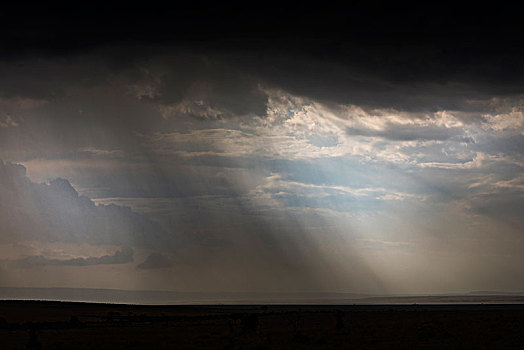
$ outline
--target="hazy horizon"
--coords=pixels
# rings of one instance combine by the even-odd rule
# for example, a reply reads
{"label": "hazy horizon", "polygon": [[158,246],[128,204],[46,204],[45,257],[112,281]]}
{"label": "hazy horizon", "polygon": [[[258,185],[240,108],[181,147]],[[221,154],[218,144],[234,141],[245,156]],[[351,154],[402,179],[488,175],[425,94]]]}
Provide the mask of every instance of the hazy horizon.
{"label": "hazy horizon", "polygon": [[250,292],[246,293],[238,292],[187,292],[165,291],[131,290],[76,288],[54,288],[0,287],[0,301],[57,301],[81,303],[123,304],[138,305],[280,305],[414,305],[452,305],[467,304],[471,305],[490,304],[524,304],[524,293],[491,291],[460,293],[424,294],[422,295],[402,294],[383,295],[344,293],[292,293]]}

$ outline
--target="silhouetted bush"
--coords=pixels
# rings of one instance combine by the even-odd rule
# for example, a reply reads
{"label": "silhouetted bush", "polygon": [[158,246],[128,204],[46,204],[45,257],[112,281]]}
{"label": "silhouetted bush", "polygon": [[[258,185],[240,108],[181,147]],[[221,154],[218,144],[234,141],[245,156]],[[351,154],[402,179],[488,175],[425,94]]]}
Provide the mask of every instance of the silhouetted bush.
{"label": "silhouetted bush", "polygon": [[252,332],[256,332],[259,324],[259,320],[258,315],[254,314],[246,314],[241,318],[242,331],[247,333]]}
{"label": "silhouetted bush", "polygon": [[336,313],[336,330],[340,331],[346,329],[346,326],[343,317],[344,316],[342,311],[338,310]]}
{"label": "silhouetted bush", "polygon": [[71,315],[69,323],[70,327],[74,328],[78,328],[83,326],[83,323],[79,320],[77,316]]}
{"label": "silhouetted bush", "polygon": [[29,330],[29,340],[26,346],[26,349],[31,350],[41,350],[42,348],[42,346],[39,340],[38,339],[38,334],[35,327],[31,327]]}

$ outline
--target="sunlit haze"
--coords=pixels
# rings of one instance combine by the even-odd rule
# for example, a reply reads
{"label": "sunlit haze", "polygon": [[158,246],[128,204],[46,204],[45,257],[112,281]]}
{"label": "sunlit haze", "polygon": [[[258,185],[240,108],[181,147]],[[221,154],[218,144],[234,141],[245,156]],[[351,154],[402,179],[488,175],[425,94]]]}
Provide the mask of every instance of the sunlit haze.
{"label": "sunlit haze", "polygon": [[[142,27],[114,29],[104,16],[97,32],[85,26],[70,34],[62,34],[59,26],[9,37],[2,49],[0,64],[0,287],[57,287],[214,293],[355,293],[379,295],[461,293],[484,291],[516,292],[524,290],[524,103],[522,51],[515,50],[510,37],[501,43],[496,36],[470,41],[469,33],[441,33],[437,23],[421,34],[402,27],[384,37],[395,20],[379,13],[380,29],[362,19],[351,25],[349,13],[314,22],[315,7],[300,10],[298,28],[286,22],[280,11],[274,24],[265,20],[267,13],[241,22],[242,30],[213,19],[213,8],[204,14],[205,30],[193,24],[184,33],[183,26],[193,21],[181,15],[172,36],[165,33],[172,21],[164,14],[159,21],[148,11]],[[323,25],[318,33],[308,23]],[[340,34],[347,25],[348,36]],[[213,36],[215,26],[222,28]]]}

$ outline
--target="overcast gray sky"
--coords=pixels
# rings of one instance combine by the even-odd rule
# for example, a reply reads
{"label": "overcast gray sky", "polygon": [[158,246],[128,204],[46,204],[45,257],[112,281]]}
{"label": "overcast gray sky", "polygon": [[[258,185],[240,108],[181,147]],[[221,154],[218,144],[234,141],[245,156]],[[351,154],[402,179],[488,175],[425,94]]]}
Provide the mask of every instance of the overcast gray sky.
{"label": "overcast gray sky", "polygon": [[323,37],[308,42],[310,36],[282,36],[274,43],[267,31],[255,30],[238,39],[229,28],[217,39],[200,41],[160,40],[103,40],[66,50],[44,47],[29,34],[29,49],[6,45],[0,69],[0,286],[113,288],[181,291],[415,293],[464,292],[474,290],[524,291],[524,218],[524,96],[520,55],[510,44],[484,54],[482,42],[473,41],[470,51],[459,52],[460,39],[445,48],[424,37],[414,47],[397,38],[388,44],[375,43],[374,35],[364,36],[365,42],[333,43]]}

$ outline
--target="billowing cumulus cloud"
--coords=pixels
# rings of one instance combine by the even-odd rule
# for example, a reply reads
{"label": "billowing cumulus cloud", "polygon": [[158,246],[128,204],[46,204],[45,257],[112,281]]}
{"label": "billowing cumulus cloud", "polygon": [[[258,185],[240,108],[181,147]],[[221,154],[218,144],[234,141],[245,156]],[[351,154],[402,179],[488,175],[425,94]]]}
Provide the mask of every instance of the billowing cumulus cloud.
{"label": "billowing cumulus cloud", "polygon": [[[48,242],[66,242],[104,244],[154,245],[159,246],[169,242],[169,238],[160,225],[134,212],[130,208],[113,205],[95,205],[88,197],[80,196],[67,180],[59,178],[52,180],[49,184],[33,183],[26,176],[26,168],[20,165],[0,162],[0,187],[2,194],[0,198],[2,233],[2,242],[14,242],[26,239]],[[162,242],[156,241],[161,237]]]}

